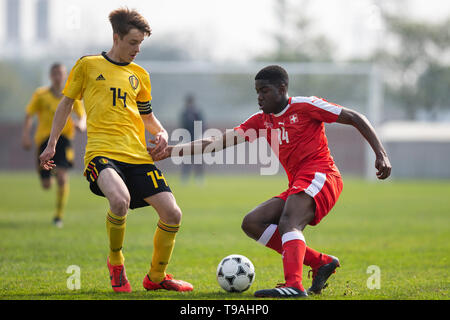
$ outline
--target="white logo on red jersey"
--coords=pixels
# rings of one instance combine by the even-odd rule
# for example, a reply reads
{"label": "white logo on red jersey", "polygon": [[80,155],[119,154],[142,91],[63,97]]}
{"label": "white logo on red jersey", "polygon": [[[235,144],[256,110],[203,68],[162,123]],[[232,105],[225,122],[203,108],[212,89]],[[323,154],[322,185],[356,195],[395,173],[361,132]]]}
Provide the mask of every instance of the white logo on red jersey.
{"label": "white logo on red jersey", "polygon": [[290,123],[291,124],[293,124],[298,122],[298,118],[297,114],[293,114],[289,117]]}
{"label": "white logo on red jersey", "polygon": [[265,129],[266,128],[273,128],[273,124],[269,122],[265,121],[267,122],[264,122]]}

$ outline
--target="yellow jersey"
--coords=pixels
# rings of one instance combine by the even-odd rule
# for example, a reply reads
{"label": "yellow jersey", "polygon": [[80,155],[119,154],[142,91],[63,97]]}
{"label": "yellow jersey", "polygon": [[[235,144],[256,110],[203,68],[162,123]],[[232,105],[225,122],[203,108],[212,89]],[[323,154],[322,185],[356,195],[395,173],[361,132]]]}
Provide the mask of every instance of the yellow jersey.
{"label": "yellow jersey", "polygon": [[144,164],[153,163],[153,158],[148,154],[145,136],[145,127],[140,115],[152,113],[151,102],[151,86],[149,74],[145,69],[134,63],[120,63],[110,60],[104,51],[101,55],[85,56],[78,60],[70,73],[63,92],[65,96],[74,99],[83,99],[87,118],[87,142],[85,156],[85,167],[95,156],[104,156],[119,161],[132,164]]}
{"label": "yellow jersey", "polygon": [[[26,115],[32,115],[36,114],[38,118],[38,123],[34,138],[36,145],[40,145],[46,141],[49,137],[55,112],[62,97],[55,96],[49,87],[41,87],[36,89],[31,99],[26,108]],[[61,133],[64,136],[69,139],[73,139],[75,132],[73,123],[71,118],[69,118]],[[84,114],[84,110],[81,101],[77,100],[74,103],[73,111],[81,118]]]}

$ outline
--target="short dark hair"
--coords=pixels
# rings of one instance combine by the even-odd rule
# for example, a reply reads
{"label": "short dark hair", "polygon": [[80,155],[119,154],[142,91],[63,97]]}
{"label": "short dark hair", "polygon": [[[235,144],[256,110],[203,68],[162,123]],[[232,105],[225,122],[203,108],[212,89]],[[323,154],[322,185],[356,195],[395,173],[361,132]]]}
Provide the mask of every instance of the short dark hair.
{"label": "short dark hair", "polygon": [[131,30],[129,29],[135,28],[141,31],[147,36],[151,36],[151,29],[146,19],[139,13],[133,9],[131,10],[126,7],[122,7],[113,11],[109,15],[109,20],[112,26],[113,32],[118,34],[122,38]]}
{"label": "short dark hair", "polygon": [[276,65],[271,65],[265,67],[258,72],[255,77],[255,80],[266,80],[273,84],[279,86],[283,83],[287,88],[289,84],[289,78],[288,74],[285,69],[280,66]]}
{"label": "short dark hair", "polygon": [[52,73],[54,69],[58,68],[65,67],[62,63],[58,62],[53,63],[50,67],[49,72],[50,73]]}

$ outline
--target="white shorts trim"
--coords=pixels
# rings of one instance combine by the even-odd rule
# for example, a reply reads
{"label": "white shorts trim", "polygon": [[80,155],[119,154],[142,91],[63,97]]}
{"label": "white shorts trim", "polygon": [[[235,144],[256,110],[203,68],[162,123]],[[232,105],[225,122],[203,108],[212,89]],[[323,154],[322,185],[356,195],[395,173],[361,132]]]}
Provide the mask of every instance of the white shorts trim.
{"label": "white shorts trim", "polygon": [[314,198],[321,190],[323,187],[326,181],[326,174],[318,172],[317,173],[316,171],[315,176],[310,185],[305,189],[305,193],[309,195]]}

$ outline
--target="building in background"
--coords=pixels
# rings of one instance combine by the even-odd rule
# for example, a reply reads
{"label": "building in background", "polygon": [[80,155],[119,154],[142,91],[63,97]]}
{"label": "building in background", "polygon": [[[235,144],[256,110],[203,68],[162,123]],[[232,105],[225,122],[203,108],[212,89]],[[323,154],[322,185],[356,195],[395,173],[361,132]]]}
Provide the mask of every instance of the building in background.
{"label": "building in background", "polygon": [[21,20],[20,9],[20,4],[21,4],[20,0],[7,0],[6,5],[6,41],[10,43],[15,44],[20,42],[20,24]]}
{"label": "building in background", "polygon": [[36,13],[36,19],[37,17],[36,26],[36,40],[46,43],[49,41],[49,5],[48,0],[38,0],[37,4]]}

